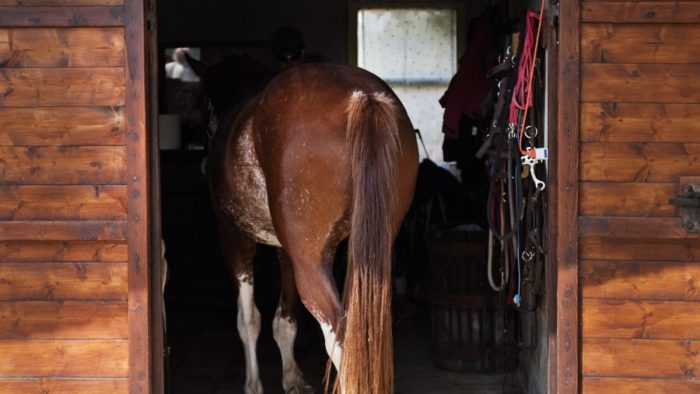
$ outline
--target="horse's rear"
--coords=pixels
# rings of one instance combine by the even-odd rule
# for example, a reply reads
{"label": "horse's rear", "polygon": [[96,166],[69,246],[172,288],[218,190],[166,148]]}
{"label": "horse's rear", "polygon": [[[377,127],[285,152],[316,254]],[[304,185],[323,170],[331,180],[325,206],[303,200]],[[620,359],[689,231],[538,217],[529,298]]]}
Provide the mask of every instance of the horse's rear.
{"label": "horse's rear", "polygon": [[[253,117],[256,150],[267,184],[272,223],[280,243],[293,262],[297,286],[303,302],[321,324],[326,336],[326,347],[336,366],[340,368],[339,381],[346,392],[388,393],[393,391],[391,316],[391,245],[412,199],[418,162],[414,130],[399,100],[385,83],[366,71],[349,66],[307,65],[289,71],[275,79],[265,90]],[[349,264],[344,304],[340,304],[331,274],[331,266],[336,245],[349,235]]]}
{"label": "horse's rear", "polygon": [[[255,241],[280,245],[292,263],[296,286],[304,304],[321,325],[326,341],[326,349],[339,371],[339,382],[343,391],[351,393],[393,393],[393,373],[391,319],[391,246],[412,199],[418,162],[414,131],[402,105],[388,86],[370,73],[350,66],[322,65],[303,65],[287,71],[274,79],[238,119],[220,160],[223,171],[229,168],[228,183],[225,174],[221,178],[231,193],[239,193],[230,211],[249,209],[245,215],[232,215],[235,229]],[[349,236],[349,260],[344,303],[340,302],[331,266],[338,242]],[[242,148],[244,144],[253,145],[252,151]]]}

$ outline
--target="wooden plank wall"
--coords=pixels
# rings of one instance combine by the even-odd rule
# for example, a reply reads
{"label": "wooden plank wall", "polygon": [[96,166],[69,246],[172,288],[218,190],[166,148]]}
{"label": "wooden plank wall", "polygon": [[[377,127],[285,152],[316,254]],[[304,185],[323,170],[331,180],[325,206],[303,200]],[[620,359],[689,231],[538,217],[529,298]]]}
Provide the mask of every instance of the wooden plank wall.
{"label": "wooden plank wall", "polygon": [[123,0],[0,0],[0,393],[116,393],[129,391],[129,245],[127,241],[129,214],[126,101],[128,80]]}
{"label": "wooden plank wall", "polygon": [[583,393],[700,393],[700,293],[695,289],[700,280],[700,241],[682,229],[676,208],[667,201],[678,194],[680,176],[700,176],[700,2],[666,1],[617,1],[584,0],[581,4],[580,56],[581,66],[580,165],[579,199],[581,330],[581,388]]}

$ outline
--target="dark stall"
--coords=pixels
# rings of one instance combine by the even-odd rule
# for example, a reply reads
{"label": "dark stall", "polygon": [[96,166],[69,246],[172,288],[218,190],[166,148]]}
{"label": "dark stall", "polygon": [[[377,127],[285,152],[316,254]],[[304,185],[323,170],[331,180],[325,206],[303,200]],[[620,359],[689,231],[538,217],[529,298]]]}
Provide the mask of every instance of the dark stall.
{"label": "dark stall", "polygon": [[[356,65],[378,75],[396,94],[411,120],[420,161],[412,203],[393,244],[391,285],[395,391],[399,393],[546,393],[547,347],[547,314],[545,268],[547,261],[547,108],[547,56],[552,40],[547,10],[539,29],[540,3],[507,1],[370,2],[278,1],[239,2],[170,0],[157,4],[161,217],[168,276],[164,292],[166,319],[166,386],[169,393],[238,393],[251,386],[243,335],[239,331],[242,286],[224,262],[232,241],[223,236],[212,197],[210,154],[223,113],[216,113],[216,102],[223,96],[231,102],[246,101],[245,91],[263,86],[299,64],[343,63]],[[254,300],[259,313],[259,335],[254,343],[259,381],[267,392],[283,392],[290,366],[285,360],[285,373],[279,348],[278,303],[285,280],[285,259],[271,243],[257,245],[254,261]],[[294,357],[308,386],[298,385],[296,389],[323,391],[327,367],[336,376],[327,355],[328,335],[301,301],[296,303],[292,312],[297,337],[292,336]],[[348,244],[342,239],[333,258],[333,279],[341,291],[346,279]],[[211,95],[216,65],[232,64],[216,82],[226,90]]]}

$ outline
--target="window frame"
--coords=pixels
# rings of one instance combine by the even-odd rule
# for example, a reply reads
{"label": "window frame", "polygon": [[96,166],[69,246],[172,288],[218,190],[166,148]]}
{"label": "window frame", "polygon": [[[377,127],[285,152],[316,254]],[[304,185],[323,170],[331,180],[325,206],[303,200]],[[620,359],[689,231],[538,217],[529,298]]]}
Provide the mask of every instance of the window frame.
{"label": "window frame", "polygon": [[358,64],[358,22],[357,24],[358,11],[366,9],[451,9],[455,11],[456,15],[456,38],[457,60],[465,50],[466,33],[465,14],[465,8],[463,2],[445,1],[400,1],[384,2],[375,0],[373,1],[367,1],[363,0],[355,1],[350,0],[348,7],[348,63],[357,66]]}

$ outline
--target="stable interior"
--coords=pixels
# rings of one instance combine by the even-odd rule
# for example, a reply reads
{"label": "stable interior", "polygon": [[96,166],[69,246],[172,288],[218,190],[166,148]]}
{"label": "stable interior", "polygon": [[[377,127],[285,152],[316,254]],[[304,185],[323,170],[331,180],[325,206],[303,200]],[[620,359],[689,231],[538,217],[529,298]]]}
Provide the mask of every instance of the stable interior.
{"label": "stable interior", "polygon": [[[174,48],[190,47],[190,53],[206,62],[235,52],[270,61],[268,39],[278,27],[290,26],[300,30],[306,43],[305,61],[360,64],[383,77],[399,95],[422,138],[421,157],[432,159],[422,164],[419,179],[420,202],[409,215],[395,246],[394,279],[394,334],[396,391],[400,393],[540,393],[546,391],[547,347],[547,310],[544,279],[545,250],[536,251],[533,264],[521,264],[521,307],[515,308],[511,298],[518,293],[514,265],[507,270],[512,277],[504,292],[492,291],[487,280],[487,256],[494,256],[493,281],[500,282],[498,262],[519,249],[508,242],[492,241],[492,252],[488,247],[489,213],[492,227],[508,221],[486,202],[493,186],[489,152],[480,159],[473,157],[487,136],[498,89],[483,98],[484,115],[479,120],[460,118],[461,139],[445,146],[451,163],[443,162],[443,109],[438,102],[458,69],[458,58],[475,42],[480,18],[490,7],[501,6],[503,18],[495,25],[491,65],[500,64],[513,33],[520,32],[525,7],[539,8],[539,3],[516,1],[362,2],[288,1],[226,2],[207,3],[179,0],[158,3],[158,28],[160,133],[161,215],[169,276],[165,292],[167,357],[166,382],[168,393],[241,393],[245,376],[243,350],[236,328],[236,302],[234,286],[223,262],[201,162],[206,155],[208,114],[196,87],[167,77],[165,69]],[[279,295],[280,273],[274,248],[259,245],[255,267],[255,299],[262,316],[262,328],[258,344],[261,379],[266,392],[282,392],[280,355],[272,336],[272,321]],[[317,323],[299,303],[297,310],[298,333],[295,348],[296,358],[308,382],[321,393],[327,362],[322,333]],[[536,71],[542,78],[533,84],[540,136],[535,138],[542,148],[546,143],[544,50]],[[342,244],[336,257],[336,279],[342,284],[344,260]],[[541,230],[539,243],[546,246],[546,237]],[[544,214],[534,218],[546,226]],[[541,167],[537,169],[540,178],[545,179]]]}

